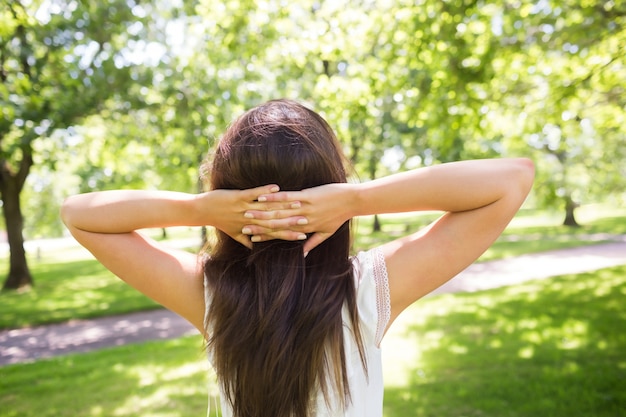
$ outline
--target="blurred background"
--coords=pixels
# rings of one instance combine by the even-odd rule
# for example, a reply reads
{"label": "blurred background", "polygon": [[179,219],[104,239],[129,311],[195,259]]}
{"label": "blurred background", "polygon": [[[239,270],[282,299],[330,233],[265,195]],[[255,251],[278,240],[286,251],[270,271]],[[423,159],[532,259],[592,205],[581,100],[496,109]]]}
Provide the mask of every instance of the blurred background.
{"label": "blurred background", "polygon": [[[200,191],[198,167],[231,120],[249,108],[272,98],[285,97],[301,101],[322,114],[333,126],[361,181],[404,170],[462,159],[521,156],[531,157],[537,165],[537,182],[524,210],[531,216],[517,224],[534,227],[513,233],[502,247],[518,240],[526,242],[520,252],[549,249],[558,241],[576,240],[573,235],[605,233],[626,234],[626,214],[613,215],[626,201],[626,1],[564,0],[398,0],[297,0],[197,0],[0,0],[0,192],[2,199],[0,279],[5,290],[36,288],[27,295],[2,295],[4,329],[72,317],[78,307],[55,319],[70,292],[66,286],[56,299],[51,295],[66,277],[96,275],[94,287],[102,286],[104,273],[94,264],[69,264],[77,258],[62,247],[46,261],[39,249],[25,250],[25,242],[66,236],[57,212],[64,198],[70,194],[116,188],[167,189],[188,192]],[[380,241],[381,221],[376,217],[357,241],[362,248]],[[89,306],[106,314],[120,290],[108,292],[106,302],[94,296]],[[387,226],[403,232],[410,220],[394,219]],[[601,226],[576,227],[611,212]],[[38,313],[26,313],[22,306],[34,306],[36,297],[42,304]],[[105,411],[87,407],[90,415],[107,415]],[[401,390],[393,400],[401,404],[406,398]],[[530,247],[540,240],[552,243],[547,246]],[[417,415],[417,405],[409,413],[391,415]],[[546,223],[559,232],[546,233]],[[76,284],[75,291],[86,291],[83,284]],[[140,308],[155,308],[142,300]]]}
{"label": "blurred background", "polygon": [[247,109],[270,98],[286,97],[300,100],[322,113],[336,130],[362,181],[405,169],[459,159],[528,155],[538,164],[538,178],[532,204],[561,211],[565,223],[576,224],[576,205],[599,201],[623,204],[626,179],[626,92],[626,5],[621,1],[518,0],[498,1],[218,1],[111,0],[94,2],[71,0],[3,0],[0,12],[0,173],[4,221],[1,238],[18,246],[20,232],[27,238],[53,237],[64,234],[57,212],[63,197],[73,193],[124,187],[161,188],[192,192],[197,191],[198,165],[229,122]]}

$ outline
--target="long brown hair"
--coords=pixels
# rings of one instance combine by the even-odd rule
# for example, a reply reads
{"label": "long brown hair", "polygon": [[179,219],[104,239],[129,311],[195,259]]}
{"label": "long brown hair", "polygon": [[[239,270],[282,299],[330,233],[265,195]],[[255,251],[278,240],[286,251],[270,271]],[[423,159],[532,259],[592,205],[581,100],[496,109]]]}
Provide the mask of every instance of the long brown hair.
{"label": "long brown hair", "polygon": [[[222,232],[217,231],[217,240],[204,266],[206,283],[211,295],[207,319],[208,346],[223,393],[232,407],[235,417],[310,417],[317,392],[322,391],[328,405],[332,397],[345,407],[350,400],[350,394],[344,349],[342,309],[346,306],[364,367],[364,351],[358,323],[353,269],[349,254],[351,238],[348,221],[335,234],[304,257],[303,242],[275,240],[253,244],[251,251]],[[209,169],[211,189],[244,189],[270,184],[278,184],[283,191],[298,190],[329,183],[346,182],[346,163],[333,131],[321,116],[296,102],[276,99],[249,111],[231,125],[219,142]]]}

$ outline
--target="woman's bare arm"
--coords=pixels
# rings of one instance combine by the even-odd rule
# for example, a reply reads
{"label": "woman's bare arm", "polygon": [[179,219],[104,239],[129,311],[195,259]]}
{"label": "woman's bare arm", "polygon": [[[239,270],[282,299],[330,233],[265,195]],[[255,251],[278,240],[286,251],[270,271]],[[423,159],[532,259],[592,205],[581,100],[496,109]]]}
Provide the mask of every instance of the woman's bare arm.
{"label": "woman's bare arm", "polygon": [[[102,264],[127,283],[154,300],[184,317],[202,331],[204,308],[202,269],[197,255],[184,251],[171,249],[140,234],[136,230],[153,227],[190,226],[206,225],[219,228],[244,245],[251,247],[250,239],[240,231],[249,220],[243,215],[248,209],[281,208],[291,207],[293,203],[259,203],[256,197],[277,191],[277,186],[266,186],[250,190],[218,190],[196,195],[163,191],[145,191],[123,190],[90,193],[69,197],[64,203],[61,213],[63,220],[73,236],[97,258]],[[275,233],[276,237],[293,240],[301,238],[301,232],[284,231]],[[284,224],[295,224],[297,219],[286,219]]]}
{"label": "woman's bare arm", "polygon": [[365,189],[364,201],[379,201],[373,204],[372,210],[388,211],[392,210],[410,211],[411,206],[418,210],[440,210],[446,212],[439,219],[425,229],[382,246],[388,269],[393,321],[398,314],[415,301],[442,285],[476,260],[498,237],[524,202],[532,186],[534,171],[533,163],[525,159],[495,159],[445,164],[410,173],[386,184],[384,180]]}
{"label": "woman's bare arm", "polygon": [[[294,227],[294,230],[314,234],[305,245],[305,251],[311,250],[334,232],[343,222],[352,217],[364,215],[432,210],[445,212],[439,219],[427,228],[382,246],[388,269],[393,319],[410,304],[444,283],[477,259],[497,238],[523,203],[531,188],[534,175],[534,164],[528,159],[493,159],[456,162],[418,169],[359,184],[332,184],[298,192],[283,192],[262,197],[270,201],[299,200],[302,208],[288,211],[290,215],[307,217],[308,225]],[[268,219],[280,216],[271,211],[250,211],[251,217]],[[262,234],[271,231],[261,226],[252,226],[252,233]],[[282,220],[275,220],[275,226],[279,226]]]}

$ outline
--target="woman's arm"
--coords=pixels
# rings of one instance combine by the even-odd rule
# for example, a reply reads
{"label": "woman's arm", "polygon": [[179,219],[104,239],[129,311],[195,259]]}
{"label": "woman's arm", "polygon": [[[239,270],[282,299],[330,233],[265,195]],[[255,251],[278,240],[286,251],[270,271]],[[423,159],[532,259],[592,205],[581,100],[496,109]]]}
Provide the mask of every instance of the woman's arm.
{"label": "woman's arm", "polygon": [[[256,198],[261,194],[270,194],[279,190],[275,185],[248,190],[217,190],[197,195],[163,191],[141,191],[121,190],[90,193],[70,197],[64,202],[61,212],[62,218],[72,235],[106,267],[119,277],[144,294],[187,319],[202,331],[204,308],[202,266],[196,254],[171,249],[136,232],[140,228],[207,225],[219,228],[246,246],[252,246],[249,237],[241,232],[244,225],[252,221],[243,216],[247,210],[268,208],[281,209],[292,207],[294,203],[259,203]],[[294,240],[301,237],[302,233],[285,230],[277,233],[276,237]],[[297,220],[284,219],[285,224],[295,224]]]}
{"label": "woman's arm", "polygon": [[[449,280],[477,259],[501,233],[524,201],[532,185],[534,174],[532,161],[525,159],[493,159],[457,162],[422,168],[360,184],[332,184],[298,192],[283,192],[262,197],[270,201],[295,200],[301,201],[301,209],[289,210],[291,216],[304,216],[309,221],[307,225],[294,227],[295,230],[314,234],[305,245],[305,251],[310,250],[329,236],[345,221],[354,216],[427,210],[438,210],[446,213],[424,230],[386,244],[381,247],[385,256],[389,278],[393,319],[410,304]],[[269,218],[277,215],[270,211],[254,211],[248,214],[256,218]],[[268,233],[262,226],[252,226],[252,233]]]}
{"label": "woman's arm", "polygon": [[425,229],[382,246],[388,270],[392,309],[392,320],[410,304],[442,285],[476,260],[498,237],[524,202],[531,188],[534,176],[534,167],[531,161],[524,159],[493,159],[445,164],[411,172],[369,184],[360,191],[358,200],[368,203],[370,211],[390,212],[420,210],[440,210],[446,213]]}

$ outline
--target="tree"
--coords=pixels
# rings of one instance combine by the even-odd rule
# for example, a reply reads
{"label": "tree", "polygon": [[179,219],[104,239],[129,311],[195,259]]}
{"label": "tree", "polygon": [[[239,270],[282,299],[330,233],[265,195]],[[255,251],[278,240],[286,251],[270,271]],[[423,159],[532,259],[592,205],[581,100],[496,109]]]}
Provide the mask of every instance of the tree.
{"label": "tree", "polygon": [[582,203],[622,189],[626,184],[623,168],[626,164],[626,151],[623,145],[626,136],[624,104],[626,96],[623,81],[626,76],[626,8],[623,2],[588,1],[582,2],[563,0],[552,2],[504,2],[497,20],[497,29],[501,34],[502,50],[495,62],[496,76],[492,82],[493,99],[502,104],[495,114],[501,121],[494,127],[502,133],[504,147],[527,153],[534,152],[538,166],[535,192],[543,206],[559,205],[564,212],[564,224],[576,226],[575,208]]}
{"label": "tree", "polygon": [[[135,51],[128,44],[141,31],[142,8],[131,0],[111,0],[107,2],[43,1],[21,2],[17,0],[3,0],[0,15],[3,24],[0,28],[0,110],[0,191],[10,250],[10,268],[3,289],[16,289],[34,284],[28,266],[23,244],[23,218],[20,195],[34,162],[34,142],[45,140],[56,129],[68,128],[88,115],[96,112],[105,101],[120,91],[125,91],[131,81],[138,79],[139,74],[133,71],[133,53],[142,46],[134,43]],[[46,162],[54,168],[54,159]]]}
{"label": "tree", "polygon": [[[132,94],[109,96],[98,114],[76,128],[91,151],[80,170],[81,191],[121,186],[160,187],[191,191],[196,187],[198,163],[230,121],[244,110],[272,97],[291,97],[308,103],[321,112],[336,130],[347,153],[363,180],[412,167],[466,158],[518,155],[533,155],[540,166],[535,194],[547,205],[571,200],[570,209],[586,195],[597,195],[623,186],[624,147],[619,145],[624,137],[624,48],[623,13],[620,2],[504,0],[495,2],[474,1],[323,2],[309,0],[286,4],[277,1],[199,2],[184,1],[176,6],[158,1],[128,8],[147,22],[143,27],[136,22],[107,29],[116,45],[107,47],[110,54],[117,54],[116,79],[128,72],[135,78],[124,84]],[[150,46],[158,52],[151,79],[141,79],[127,67],[142,60],[129,53],[134,35],[134,49]],[[92,53],[84,47],[63,61],[70,73],[82,71],[75,63]]]}

